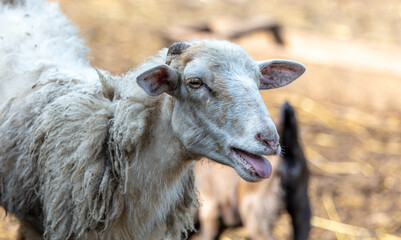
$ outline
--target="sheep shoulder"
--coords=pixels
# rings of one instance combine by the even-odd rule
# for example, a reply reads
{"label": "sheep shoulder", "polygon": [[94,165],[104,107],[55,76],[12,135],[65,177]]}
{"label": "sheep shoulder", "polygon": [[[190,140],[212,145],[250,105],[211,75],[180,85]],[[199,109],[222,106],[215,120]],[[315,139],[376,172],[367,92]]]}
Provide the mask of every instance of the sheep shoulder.
{"label": "sheep shoulder", "polygon": [[[119,173],[115,170],[120,166],[115,166],[115,147],[110,139],[109,130],[111,126],[113,115],[111,110],[112,102],[106,97],[100,84],[89,84],[85,81],[52,79],[48,81],[38,83],[28,92],[19,98],[13,99],[5,109],[1,129],[10,135],[8,143],[1,143],[15,154],[0,162],[4,164],[15,162],[12,171],[17,178],[25,178],[6,181],[10,184],[19,185],[23,188],[7,188],[26,192],[26,194],[14,193],[3,195],[18,199],[15,204],[5,200],[10,211],[25,217],[27,212],[31,211],[29,206],[39,206],[43,201],[47,203],[44,207],[42,215],[47,227],[45,234],[51,238],[66,239],[80,235],[86,230],[105,227],[115,218],[121,214],[122,202],[119,186]],[[16,174],[23,171],[27,174]],[[25,195],[32,196],[26,199]]]}
{"label": "sheep shoulder", "polygon": [[[107,228],[112,220],[119,217],[123,209],[122,190],[119,183],[121,178],[119,160],[116,154],[118,149],[110,136],[110,129],[113,123],[112,103],[104,94],[104,90],[96,86],[82,88],[85,90],[76,90],[59,97],[44,108],[36,123],[35,140],[31,151],[38,155],[38,166],[42,171],[40,182],[44,190],[43,195],[44,201],[48,203],[45,209],[47,218],[45,220],[47,226],[51,226],[49,234],[68,239],[73,233],[79,236],[86,230]],[[72,212],[75,214],[69,214],[65,217],[66,212]]]}

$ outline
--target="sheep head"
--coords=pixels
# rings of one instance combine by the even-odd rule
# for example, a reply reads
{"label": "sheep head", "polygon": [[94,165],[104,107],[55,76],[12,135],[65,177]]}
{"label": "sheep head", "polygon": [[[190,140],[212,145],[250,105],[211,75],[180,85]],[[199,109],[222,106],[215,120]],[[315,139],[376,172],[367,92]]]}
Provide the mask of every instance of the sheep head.
{"label": "sheep head", "polygon": [[164,93],[169,94],[175,98],[175,103],[172,115],[172,123],[173,131],[187,149],[192,152],[209,158],[217,162],[233,167],[242,178],[248,181],[257,181],[271,176],[271,166],[269,162],[263,155],[279,154],[281,150],[279,143],[279,135],[258,90],[278,88],[286,85],[298,78],[305,70],[304,66],[296,62],[285,60],[271,60],[260,62],[255,61],[238,45],[225,41],[215,41],[203,40],[185,43],[176,43],[171,46],[168,52],[165,65],[161,65],[148,70],[137,77],[137,82],[149,95],[154,96]]}

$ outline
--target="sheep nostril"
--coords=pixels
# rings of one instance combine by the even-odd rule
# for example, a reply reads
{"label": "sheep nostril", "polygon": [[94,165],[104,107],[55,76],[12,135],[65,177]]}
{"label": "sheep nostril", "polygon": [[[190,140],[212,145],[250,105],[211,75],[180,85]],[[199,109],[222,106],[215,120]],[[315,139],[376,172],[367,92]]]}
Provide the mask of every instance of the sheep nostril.
{"label": "sheep nostril", "polygon": [[277,151],[279,146],[279,142],[277,141],[267,141],[270,147],[275,151]]}
{"label": "sheep nostril", "polygon": [[274,152],[278,152],[277,151],[279,147],[279,139],[277,138],[270,138],[269,134],[257,133],[255,137],[256,139],[257,140],[266,146],[267,146],[273,150]]}

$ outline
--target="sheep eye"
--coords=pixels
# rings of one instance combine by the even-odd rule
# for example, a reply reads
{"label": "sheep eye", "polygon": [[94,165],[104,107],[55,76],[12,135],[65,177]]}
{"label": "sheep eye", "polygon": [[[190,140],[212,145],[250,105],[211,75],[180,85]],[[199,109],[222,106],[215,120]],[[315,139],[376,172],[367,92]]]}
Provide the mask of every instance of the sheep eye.
{"label": "sheep eye", "polygon": [[200,88],[203,84],[202,80],[200,78],[194,77],[196,78],[192,78],[187,81],[187,85],[192,88],[195,89]]}

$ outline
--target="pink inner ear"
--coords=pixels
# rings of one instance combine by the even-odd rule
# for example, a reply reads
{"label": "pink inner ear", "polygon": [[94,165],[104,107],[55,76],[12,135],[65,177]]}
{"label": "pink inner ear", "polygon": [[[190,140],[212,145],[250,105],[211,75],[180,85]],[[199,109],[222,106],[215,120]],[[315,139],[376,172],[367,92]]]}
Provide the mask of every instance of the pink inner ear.
{"label": "pink inner ear", "polygon": [[269,62],[263,63],[260,65],[261,71],[262,76],[260,80],[260,89],[269,89],[278,88],[287,85],[296,79],[305,72],[304,66],[298,63],[290,61],[284,60],[277,60]]}
{"label": "pink inner ear", "polygon": [[138,85],[142,87],[146,91],[148,95],[155,96],[159,95],[165,92],[169,93],[175,89],[178,77],[175,71],[166,65],[161,65],[148,70],[141,74],[137,77],[137,81]]}
{"label": "pink inner ear", "polygon": [[262,75],[261,83],[261,87],[265,85],[269,88],[276,88],[287,85],[288,84],[294,79],[295,72],[287,68],[281,67],[274,67],[272,68],[266,68],[261,71]]}

